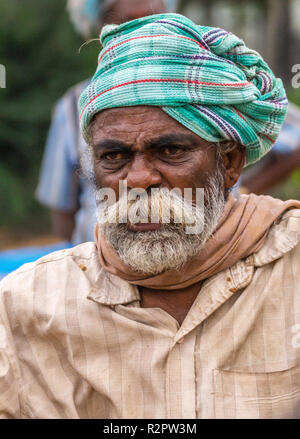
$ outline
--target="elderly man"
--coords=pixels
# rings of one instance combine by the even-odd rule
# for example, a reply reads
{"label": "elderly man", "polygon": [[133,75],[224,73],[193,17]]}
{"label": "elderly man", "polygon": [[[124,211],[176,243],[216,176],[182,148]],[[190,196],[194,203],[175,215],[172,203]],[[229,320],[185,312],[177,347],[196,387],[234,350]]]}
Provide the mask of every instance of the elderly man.
{"label": "elderly man", "polygon": [[[3,280],[1,286],[0,412],[2,417],[46,418],[300,418],[300,245],[300,202],[284,202],[267,197],[251,195],[235,200],[230,192],[244,165],[256,161],[271,148],[283,124],[287,103],[283,86],[257,53],[247,48],[241,40],[223,30],[200,26],[178,14],[160,14],[132,21],[119,26],[106,26],[102,32],[98,68],[90,84],[80,97],[79,106],[82,134],[91,147],[83,165],[95,186],[98,214],[95,241],[49,255],[32,264],[27,264]],[[190,199],[179,196],[189,189]]]}

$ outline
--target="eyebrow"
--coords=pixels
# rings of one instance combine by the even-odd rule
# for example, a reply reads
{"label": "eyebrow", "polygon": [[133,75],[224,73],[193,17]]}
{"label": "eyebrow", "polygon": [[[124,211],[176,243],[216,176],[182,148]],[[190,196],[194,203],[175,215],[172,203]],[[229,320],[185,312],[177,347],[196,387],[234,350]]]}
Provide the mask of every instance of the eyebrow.
{"label": "eyebrow", "polygon": [[93,146],[93,150],[97,152],[100,151],[131,151],[132,147],[132,146],[126,143],[119,140],[113,139],[106,139],[104,140],[99,142]]}
{"label": "eyebrow", "polygon": [[180,133],[176,133],[172,134],[167,134],[156,138],[150,139],[146,142],[146,148],[149,149],[159,148],[165,146],[177,144],[179,144],[188,148],[195,148],[196,146],[200,146],[200,138],[196,140],[194,135],[190,134]]}
{"label": "eyebrow", "polygon": [[[194,135],[186,133],[170,133],[172,134],[167,134],[150,139],[145,142],[145,148],[148,150],[159,148],[170,145],[179,144],[186,147],[190,149],[201,146],[201,139],[195,139]],[[93,146],[93,148],[96,152],[101,151],[101,152],[110,151],[122,151],[131,152],[133,148],[133,144],[129,144],[117,139],[104,139]]]}

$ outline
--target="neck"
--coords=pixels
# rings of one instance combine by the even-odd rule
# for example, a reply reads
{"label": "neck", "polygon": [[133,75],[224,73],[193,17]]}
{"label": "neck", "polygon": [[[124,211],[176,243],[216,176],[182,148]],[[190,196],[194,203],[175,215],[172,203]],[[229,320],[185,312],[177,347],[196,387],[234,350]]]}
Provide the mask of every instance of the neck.
{"label": "neck", "polygon": [[195,300],[199,292],[202,281],[186,288],[175,290],[156,290],[145,287],[139,287],[141,298],[141,307],[146,308],[161,308],[177,320],[180,325],[181,325]]}

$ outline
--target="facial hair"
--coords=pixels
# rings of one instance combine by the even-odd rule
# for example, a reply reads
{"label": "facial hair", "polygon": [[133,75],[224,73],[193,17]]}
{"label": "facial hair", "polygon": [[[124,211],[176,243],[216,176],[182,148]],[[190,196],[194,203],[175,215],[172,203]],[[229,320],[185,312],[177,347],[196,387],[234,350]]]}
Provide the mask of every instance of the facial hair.
{"label": "facial hair", "polygon": [[[186,222],[191,222],[191,204],[172,196],[171,202],[167,190],[160,191],[158,195],[151,195],[151,208],[156,205],[158,210],[155,214],[160,218],[161,214],[160,206],[170,202],[171,212],[171,220],[183,210],[182,223],[162,224],[160,228],[156,230],[137,232],[128,229],[128,225],[124,223],[115,223],[113,219],[118,211],[118,220],[122,217],[124,204],[120,200],[108,208],[105,215],[105,221],[99,222],[100,231],[107,242],[118,254],[122,261],[137,273],[144,275],[155,275],[170,270],[180,270],[183,265],[187,263],[189,259],[199,253],[216,228],[224,209],[225,203],[223,176],[219,166],[214,174],[207,179],[205,190],[205,202],[203,211],[198,205],[193,205],[193,216],[201,222],[201,233],[192,234],[186,233]],[[148,213],[149,200],[138,200],[140,210]],[[128,202],[127,210],[135,207],[133,202]],[[98,217],[103,206],[98,205]],[[160,197],[155,199],[152,197]]]}

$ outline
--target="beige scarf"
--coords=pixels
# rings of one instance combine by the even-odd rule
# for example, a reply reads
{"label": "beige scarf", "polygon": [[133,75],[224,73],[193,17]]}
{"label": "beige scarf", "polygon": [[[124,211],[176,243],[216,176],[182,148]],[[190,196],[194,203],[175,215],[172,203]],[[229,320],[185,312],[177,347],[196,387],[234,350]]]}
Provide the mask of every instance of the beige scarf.
{"label": "beige scarf", "polygon": [[185,288],[218,273],[234,264],[241,259],[245,258],[261,248],[273,223],[287,210],[294,208],[300,208],[300,201],[293,200],[283,201],[267,196],[243,195],[237,200],[230,194],[226,203],[224,211],[215,232],[199,253],[188,261],[180,271],[174,270],[166,271],[157,275],[143,276],[133,271],[122,261],[117,253],[112,249],[101,235],[97,225],[95,229],[95,239],[102,267],[107,271],[131,283],[153,289],[169,290]]}

